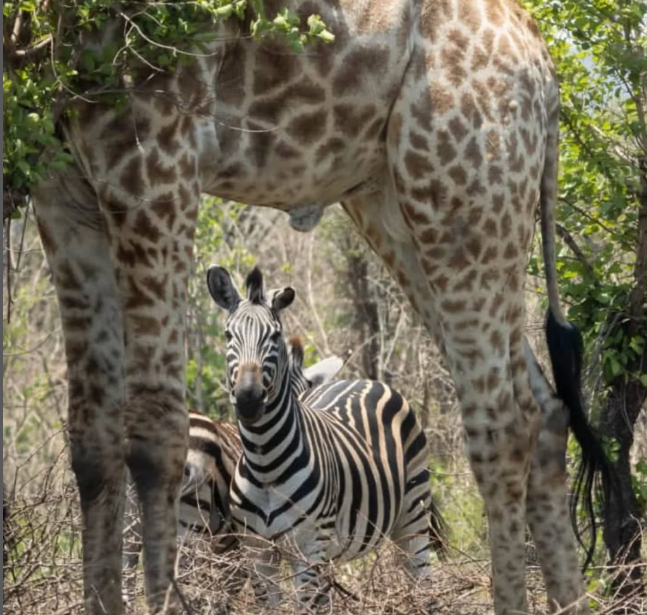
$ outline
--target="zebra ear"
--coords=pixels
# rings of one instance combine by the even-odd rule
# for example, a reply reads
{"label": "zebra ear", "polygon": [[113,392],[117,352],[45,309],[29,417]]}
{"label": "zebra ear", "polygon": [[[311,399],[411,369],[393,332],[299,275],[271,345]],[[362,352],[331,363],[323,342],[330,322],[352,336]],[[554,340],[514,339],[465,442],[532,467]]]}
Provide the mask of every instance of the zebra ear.
{"label": "zebra ear", "polygon": [[229,273],[225,268],[216,265],[212,265],[207,272],[207,285],[210,293],[216,304],[230,312],[235,311],[241,300],[240,294],[234,286]]}
{"label": "zebra ear", "polygon": [[247,276],[245,283],[247,299],[252,303],[259,304],[263,302],[265,297],[264,291],[263,276],[258,266],[255,266]]}
{"label": "zebra ear", "polygon": [[274,311],[279,312],[288,307],[293,303],[296,294],[293,288],[289,287],[288,287],[271,292],[271,306]]}
{"label": "zebra ear", "polygon": [[332,381],[342,368],[345,362],[339,357],[335,356],[331,356],[307,368],[303,372],[305,377],[311,384],[312,388]]}

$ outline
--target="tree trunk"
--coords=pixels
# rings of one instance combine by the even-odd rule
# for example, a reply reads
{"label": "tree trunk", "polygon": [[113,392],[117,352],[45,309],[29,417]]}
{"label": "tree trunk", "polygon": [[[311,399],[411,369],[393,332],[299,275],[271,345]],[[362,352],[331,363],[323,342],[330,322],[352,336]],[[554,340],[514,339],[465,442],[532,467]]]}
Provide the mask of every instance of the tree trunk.
{"label": "tree trunk", "polygon": [[[642,569],[638,564],[641,550],[641,519],[644,514],[640,509],[632,484],[630,456],[636,422],[647,396],[647,389],[635,374],[647,374],[647,341],[643,341],[642,356],[636,356],[626,367],[626,372],[610,383],[610,389],[601,414],[601,433],[615,439],[619,446],[618,455],[613,465],[617,473],[618,489],[608,493],[610,503],[604,525],[604,538],[613,564],[626,567],[619,570],[614,583],[616,590],[623,595],[640,590]],[[629,298],[629,308],[625,318],[621,319],[626,338],[645,337],[647,258],[647,156],[639,160],[639,167],[642,171],[641,188],[639,195],[639,210],[637,236],[636,262],[634,271],[635,285]]]}
{"label": "tree trunk", "polygon": [[[609,491],[609,505],[604,524],[603,536],[613,565],[620,566],[614,581],[614,588],[622,595],[627,595],[641,588],[642,568],[639,564],[641,549],[641,521],[642,515],[637,498],[633,490],[630,455],[636,421],[647,396],[647,390],[637,379],[624,382],[624,378],[619,378],[611,388],[602,409],[600,430],[603,435],[613,438],[619,446],[613,466],[617,477],[617,488]],[[647,365],[647,349],[643,357],[643,365]]]}
{"label": "tree trunk", "polygon": [[354,309],[353,324],[355,330],[361,332],[362,348],[361,355],[363,372],[367,378],[375,380],[380,379],[380,343],[379,336],[380,328],[378,306],[371,292],[369,277],[369,264],[365,254],[356,250],[355,252],[349,252],[347,257],[348,269],[348,280]]}

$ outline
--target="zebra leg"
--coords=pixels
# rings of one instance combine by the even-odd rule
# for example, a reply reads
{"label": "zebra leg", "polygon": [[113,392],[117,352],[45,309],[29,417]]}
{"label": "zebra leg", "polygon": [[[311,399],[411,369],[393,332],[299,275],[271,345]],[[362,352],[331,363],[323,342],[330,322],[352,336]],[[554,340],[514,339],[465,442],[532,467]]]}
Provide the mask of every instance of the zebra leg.
{"label": "zebra leg", "polygon": [[266,541],[245,536],[244,543],[245,547],[242,551],[247,563],[256,600],[261,606],[278,607],[281,601],[281,593],[279,581],[279,571],[280,557],[277,551]]}
{"label": "zebra leg", "polygon": [[[240,550],[228,551],[226,555],[228,561],[223,572],[224,576],[223,584],[222,588],[226,597],[227,605],[231,600],[231,598],[238,595],[243,587],[248,577],[250,577],[250,572],[245,566],[242,560]],[[255,587],[255,576],[252,580],[252,586]]]}
{"label": "zebra leg", "polygon": [[403,551],[405,570],[415,579],[430,579],[432,571],[430,560],[432,549],[436,540],[441,540],[435,534],[433,527],[431,494],[428,486],[429,470],[425,468],[408,481],[402,514],[400,519],[391,535],[392,540]]}
{"label": "zebra leg", "polygon": [[405,568],[413,578],[429,578],[431,574],[430,556],[432,548],[441,553],[444,547],[441,518],[433,503],[429,484],[430,476],[428,465],[428,449],[425,435],[417,422],[415,427],[404,444],[405,468],[406,483],[402,511],[390,536],[406,555]]}
{"label": "zebra leg", "polygon": [[330,602],[330,583],[323,578],[317,565],[309,562],[303,559],[296,559],[291,561],[291,565],[294,575],[294,581],[297,594],[297,601],[300,613],[306,613],[317,612],[321,609],[329,610]]}

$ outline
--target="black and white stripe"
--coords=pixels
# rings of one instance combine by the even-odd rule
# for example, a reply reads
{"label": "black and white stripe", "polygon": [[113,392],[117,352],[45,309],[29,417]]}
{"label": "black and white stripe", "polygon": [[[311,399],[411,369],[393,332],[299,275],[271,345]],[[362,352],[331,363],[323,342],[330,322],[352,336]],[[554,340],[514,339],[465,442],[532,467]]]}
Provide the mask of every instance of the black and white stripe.
{"label": "black and white stripe", "polygon": [[189,443],[180,495],[179,524],[179,535],[184,538],[187,533],[211,539],[214,552],[223,552],[235,546],[235,540],[231,533],[231,521],[229,507],[229,491],[235,467],[242,452],[242,447],[239,435],[235,425],[228,422],[213,420],[205,415],[193,411],[189,412]]}
{"label": "black and white stripe", "polygon": [[[242,445],[237,427],[234,423],[214,420],[196,411],[189,411],[189,443],[180,495],[179,526],[179,537],[190,539],[193,535],[211,539],[212,550],[217,553],[223,553],[238,546],[238,540],[232,532],[229,499],[229,491],[236,465],[242,453]],[[302,339],[295,335],[288,341],[289,375],[293,390],[298,396],[311,391],[315,386],[332,380],[344,363],[337,357],[329,357],[308,368],[303,368],[304,352]]]}
{"label": "black and white stripe", "polygon": [[[231,512],[235,526],[245,534],[245,542],[253,545],[271,540],[278,546],[288,546],[299,554],[291,560],[302,603],[328,601],[314,566],[332,560],[348,560],[368,553],[387,536],[396,541],[407,555],[406,567],[413,576],[429,577],[431,547],[442,549],[442,521],[432,502],[429,484],[428,455],[425,434],[405,399],[387,385],[372,381],[341,381],[320,385],[299,398],[290,382],[287,347],[282,335],[280,311],[290,305],[295,295],[291,287],[265,294],[261,273],[256,267],[246,279],[247,298],[241,299],[224,268],[211,267],[208,276],[208,285],[215,302],[229,311],[226,330],[228,380],[236,410],[243,451],[231,488]],[[269,559],[258,564],[261,574],[275,576],[277,569],[276,561]]]}

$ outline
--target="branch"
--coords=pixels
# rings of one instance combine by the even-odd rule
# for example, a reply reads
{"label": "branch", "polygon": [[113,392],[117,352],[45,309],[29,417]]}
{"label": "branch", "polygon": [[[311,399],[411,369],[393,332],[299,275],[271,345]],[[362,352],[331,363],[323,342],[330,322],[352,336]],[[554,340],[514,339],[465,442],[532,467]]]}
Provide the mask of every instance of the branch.
{"label": "branch", "polygon": [[630,152],[625,151],[621,144],[613,139],[612,137],[606,134],[597,126],[591,123],[587,125],[587,129],[595,135],[600,140],[607,143],[615,153],[618,158],[622,160],[626,164],[631,165],[633,162],[633,158]]}
{"label": "branch", "polygon": [[[24,196],[20,195],[16,195],[11,189],[3,188],[3,221],[7,220],[12,214],[18,208],[21,201],[24,201]],[[7,186],[7,180],[3,179],[4,186]]]}
{"label": "branch", "polygon": [[326,356],[330,356],[332,354],[325,328],[318,313],[313,294],[312,276],[313,251],[315,236],[313,232],[310,237],[308,248],[308,264],[306,285],[307,291],[308,302],[310,306],[313,316],[322,339],[326,354]]}
{"label": "branch", "polygon": [[12,269],[11,246],[11,218],[8,218],[6,226],[6,275],[7,297],[7,308],[6,321],[9,325],[11,321],[11,311],[13,303],[12,292],[12,280],[11,273]]}
{"label": "branch", "polygon": [[561,201],[576,211],[581,215],[593,223],[597,224],[599,226],[604,230],[613,236],[619,235],[612,229],[607,226],[598,219],[592,216],[582,208],[570,201],[560,196],[560,201]]}
{"label": "branch", "polygon": [[594,269],[578,245],[573,237],[561,224],[557,223],[556,226],[557,233],[571,250],[578,260],[584,267],[588,276],[597,284],[597,278]]}
{"label": "branch", "polygon": [[569,128],[574,137],[580,146],[586,153],[589,157],[594,157],[595,153],[584,140],[581,133],[580,129],[576,126],[572,119],[570,113],[565,109],[567,108],[562,108],[560,115],[564,122]]}
{"label": "branch", "polygon": [[52,43],[53,39],[51,35],[49,35],[34,45],[25,49],[19,49],[14,51],[13,54],[16,57],[22,59],[28,58],[38,54],[38,52],[43,50]]}

